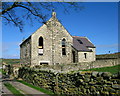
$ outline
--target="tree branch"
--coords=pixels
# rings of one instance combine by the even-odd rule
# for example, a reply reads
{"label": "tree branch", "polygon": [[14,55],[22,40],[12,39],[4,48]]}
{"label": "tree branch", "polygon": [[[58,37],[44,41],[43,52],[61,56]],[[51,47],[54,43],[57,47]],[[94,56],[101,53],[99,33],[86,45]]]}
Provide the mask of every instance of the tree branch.
{"label": "tree branch", "polygon": [[4,16],[1,16],[4,18],[8,21],[13,21]]}
{"label": "tree branch", "polygon": [[10,7],[6,9],[1,12],[0,11],[0,15],[1,13],[2,15],[16,7],[17,7],[18,2],[14,2],[14,4]]}
{"label": "tree branch", "polygon": [[11,15],[7,12],[8,16],[10,17],[12,22],[14,22],[15,25],[18,26],[17,24],[13,19]]}
{"label": "tree branch", "polygon": [[44,19],[42,15],[38,14],[35,14],[33,11],[26,7],[21,5],[17,5],[17,7],[21,7],[26,9],[30,12],[35,16],[40,17],[42,19]]}

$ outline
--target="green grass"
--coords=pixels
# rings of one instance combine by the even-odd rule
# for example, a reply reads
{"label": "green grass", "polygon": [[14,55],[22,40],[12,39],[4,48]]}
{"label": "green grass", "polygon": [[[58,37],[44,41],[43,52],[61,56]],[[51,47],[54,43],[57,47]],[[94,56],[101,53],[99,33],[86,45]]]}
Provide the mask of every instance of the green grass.
{"label": "green grass", "polygon": [[4,84],[7,88],[9,90],[16,96],[26,96],[22,94],[18,91],[18,90],[9,83],[4,83]]}
{"label": "green grass", "polygon": [[0,72],[4,75],[7,73],[2,69],[0,69]]}
{"label": "green grass", "polygon": [[0,72],[2,72],[2,69],[0,69]]}
{"label": "green grass", "polygon": [[54,93],[48,90],[41,88],[38,87],[33,85],[21,80],[16,80],[19,82],[32,88],[44,93],[49,95],[54,96]]}
{"label": "green grass", "polygon": [[115,65],[117,66],[105,67],[100,68],[96,68],[84,70],[81,71],[92,71],[105,72],[109,72],[113,74],[118,73],[120,69],[120,65]]}
{"label": "green grass", "polygon": [[2,63],[3,62],[7,64],[20,64],[20,59],[2,59]]}

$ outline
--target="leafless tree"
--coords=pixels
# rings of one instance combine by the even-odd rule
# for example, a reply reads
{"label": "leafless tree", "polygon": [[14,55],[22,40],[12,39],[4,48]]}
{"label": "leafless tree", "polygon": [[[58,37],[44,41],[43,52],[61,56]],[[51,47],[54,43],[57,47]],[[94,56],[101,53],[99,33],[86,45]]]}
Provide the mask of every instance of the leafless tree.
{"label": "leafless tree", "polygon": [[12,24],[19,28],[20,30],[21,31],[22,31],[24,26],[26,22],[26,21],[30,23],[31,24],[33,24],[34,21],[37,21],[41,23],[45,23],[47,18],[48,18],[49,14],[54,8],[55,11],[58,7],[59,6],[62,10],[63,8],[63,12],[68,13],[69,13],[71,9],[78,10],[80,10],[84,8],[83,6],[80,6],[80,4],[76,2],[2,2],[2,11],[0,13],[4,24]]}

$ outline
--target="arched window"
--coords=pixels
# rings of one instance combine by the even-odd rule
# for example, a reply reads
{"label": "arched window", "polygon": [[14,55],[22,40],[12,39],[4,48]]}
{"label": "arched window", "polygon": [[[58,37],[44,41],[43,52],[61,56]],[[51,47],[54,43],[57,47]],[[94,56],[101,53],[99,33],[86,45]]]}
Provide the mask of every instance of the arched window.
{"label": "arched window", "polygon": [[66,40],[64,38],[62,41],[62,55],[66,55]]}
{"label": "arched window", "polygon": [[43,55],[43,37],[40,37],[38,43],[38,53],[39,55]]}
{"label": "arched window", "polygon": [[40,49],[43,49],[43,38],[41,37],[40,36],[39,41],[38,43],[40,44],[38,44]]}

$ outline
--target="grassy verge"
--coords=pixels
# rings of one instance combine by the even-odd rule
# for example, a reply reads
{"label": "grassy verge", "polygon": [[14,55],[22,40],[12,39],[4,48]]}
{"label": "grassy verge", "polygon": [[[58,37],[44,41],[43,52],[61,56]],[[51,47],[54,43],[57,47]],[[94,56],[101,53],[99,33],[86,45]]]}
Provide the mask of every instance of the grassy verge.
{"label": "grassy verge", "polygon": [[7,88],[9,90],[16,96],[26,96],[22,94],[18,91],[18,90],[9,83],[4,83],[4,84]]}
{"label": "grassy verge", "polygon": [[49,95],[54,96],[54,93],[48,90],[41,88],[38,87],[33,85],[21,80],[16,80],[19,82],[32,88],[44,93]]}
{"label": "grassy verge", "polygon": [[120,65],[115,65],[117,66],[105,67],[100,68],[96,68],[84,70],[81,71],[92,71],[105,72],[109,72],[113,74],[114,74],[118,73],[120,69]]}
{"label": "grassy verge", "polygon": [[0,69],[0,72],[4,75],[7,73],[2,69]]}
{"label": "grassy verge", "polygon": [[0,72],[2,72],[2,69],[0,69]]}

